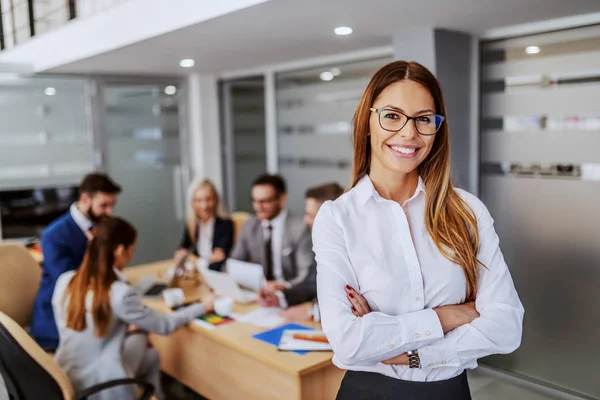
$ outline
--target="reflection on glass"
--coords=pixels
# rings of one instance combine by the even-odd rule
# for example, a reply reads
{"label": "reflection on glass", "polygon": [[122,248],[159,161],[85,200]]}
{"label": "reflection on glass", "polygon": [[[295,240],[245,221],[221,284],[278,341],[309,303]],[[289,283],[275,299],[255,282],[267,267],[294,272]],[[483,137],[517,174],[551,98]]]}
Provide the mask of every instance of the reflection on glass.
{"label": "reflection on glass", "polygon": [[288,204],[290,209],[298,213],[303,211],[305,190],[309,187],[329,181],[336,181],[344,187],[348,181],[352,159],[351,132],[352,128],[351,121],[360,97],[372,75],[382,66],[392,60],[388,58],[383,58],[324,66],[309,69],[278,74],[276,80],[278,138],[278,151],[280,171],[288,183]]}

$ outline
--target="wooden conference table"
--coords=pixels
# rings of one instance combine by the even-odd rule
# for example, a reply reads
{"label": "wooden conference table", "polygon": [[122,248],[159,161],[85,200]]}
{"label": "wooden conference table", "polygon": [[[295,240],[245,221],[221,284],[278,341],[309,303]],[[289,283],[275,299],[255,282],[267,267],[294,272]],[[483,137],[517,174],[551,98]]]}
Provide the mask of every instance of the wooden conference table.
{"label": "wooden conference table", "polygon": [[[246,399],[303,400],[334,399],[340,384],[344,372],[333,365],[331,352],[314,352],[302,355],[278,351],[276,347],[251,338],[255,334],[268,329],[234,321],[210,330],[191,324],[168,336],[151,335],[152,346],[160,353],[162,370],[195,391],[211,400],[230,399]],[[172,260],[126,268],[124,272],[128,280],[134,284],[143,277],[150,275],[158,278],[161,272],[173,265]],[[194,287],[191,282],[183,287],[186,294],[186,301],[200,299],[209,289],[204,285]],[[147,305],[161,312],[169,312],[168,308],[161,299],[147,299]],[[242,314],[257,308],[257,304],[243,305],[235,303],[233,312]],[[320,328],[319,324],[305,322],[304,325]]]}

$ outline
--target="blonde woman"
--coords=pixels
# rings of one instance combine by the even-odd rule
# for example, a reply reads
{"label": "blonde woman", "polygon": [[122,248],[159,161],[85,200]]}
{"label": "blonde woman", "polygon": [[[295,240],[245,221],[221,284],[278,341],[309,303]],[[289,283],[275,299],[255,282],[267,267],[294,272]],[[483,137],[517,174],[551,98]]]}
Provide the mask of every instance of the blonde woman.
{"label": "blonde woman", "polygon": [[234,235],[234,227],[232,221],[222,217],[220,197],[213,183],[208,180],[204,180],[191,186],[187,222],[179,248],[175,254],[176,259],[184,254],[190,254],[207,261],[210,269],[220,271],[223,264],[230,252],[233,245]]}
{"label": "blonde woman", "polygon": [[380,398],[406,400],[432,399],[465,400],[471,398],[465,371],[476,367],[478,358],[497,353],[511,353],[520,346],[522,331],[523,309],[500,249],[492,218],[484,204],[472,195],[451,185],[449,131],[441,88],[433,74],[416,62],[396,61],[381,68],[373,77],[362,96],[354,117],[354,157],[352,189],[333,202],[327,202],[320,208],[313,227],[313,240],[317,263],[317,289],[322,325],[334,351],[334,364],[347,371],[336,398],[357,400]]}

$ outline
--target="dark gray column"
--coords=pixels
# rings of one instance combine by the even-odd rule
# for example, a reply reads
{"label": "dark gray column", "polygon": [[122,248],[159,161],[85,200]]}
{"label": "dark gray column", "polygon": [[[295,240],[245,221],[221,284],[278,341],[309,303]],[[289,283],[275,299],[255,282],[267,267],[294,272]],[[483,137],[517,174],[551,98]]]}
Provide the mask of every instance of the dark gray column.
{"label": "dark gray column", "polygon": [[470,34],[426,27],[411,27],[395,33],[393,41],[395,59],[419,62],[431,70],[437,77],[442,87],[444,95],[448,122],[450,127],[451,157],[455,184],[477,194],[478,188],[479,154],[478,147],[479,94],[478,73],[478,44]]}

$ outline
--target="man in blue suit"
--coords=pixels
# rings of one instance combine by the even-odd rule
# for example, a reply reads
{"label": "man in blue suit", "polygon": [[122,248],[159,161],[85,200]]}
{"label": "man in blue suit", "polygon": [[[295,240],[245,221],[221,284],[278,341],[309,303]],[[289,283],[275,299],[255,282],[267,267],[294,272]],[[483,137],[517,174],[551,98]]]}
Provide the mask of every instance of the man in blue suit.
{"label": "man in blue suit", "polygon": [[68,212],[51,223],[43,232],[41,238],[42,253],[44,257],[42,279],[34,306],[33,315],[30,334],[45,350],[53,350],[57,348],[59,338],[54,318],[51,301],[57,279],[63,273],[79,268],[83,260],[87,247],[88,242],[92,237],[91,229],[96,221],[103,216],[111,216],[121,188],[105,174],[93,173],[86,176],[79,187],[79,201],[73,204]]}

